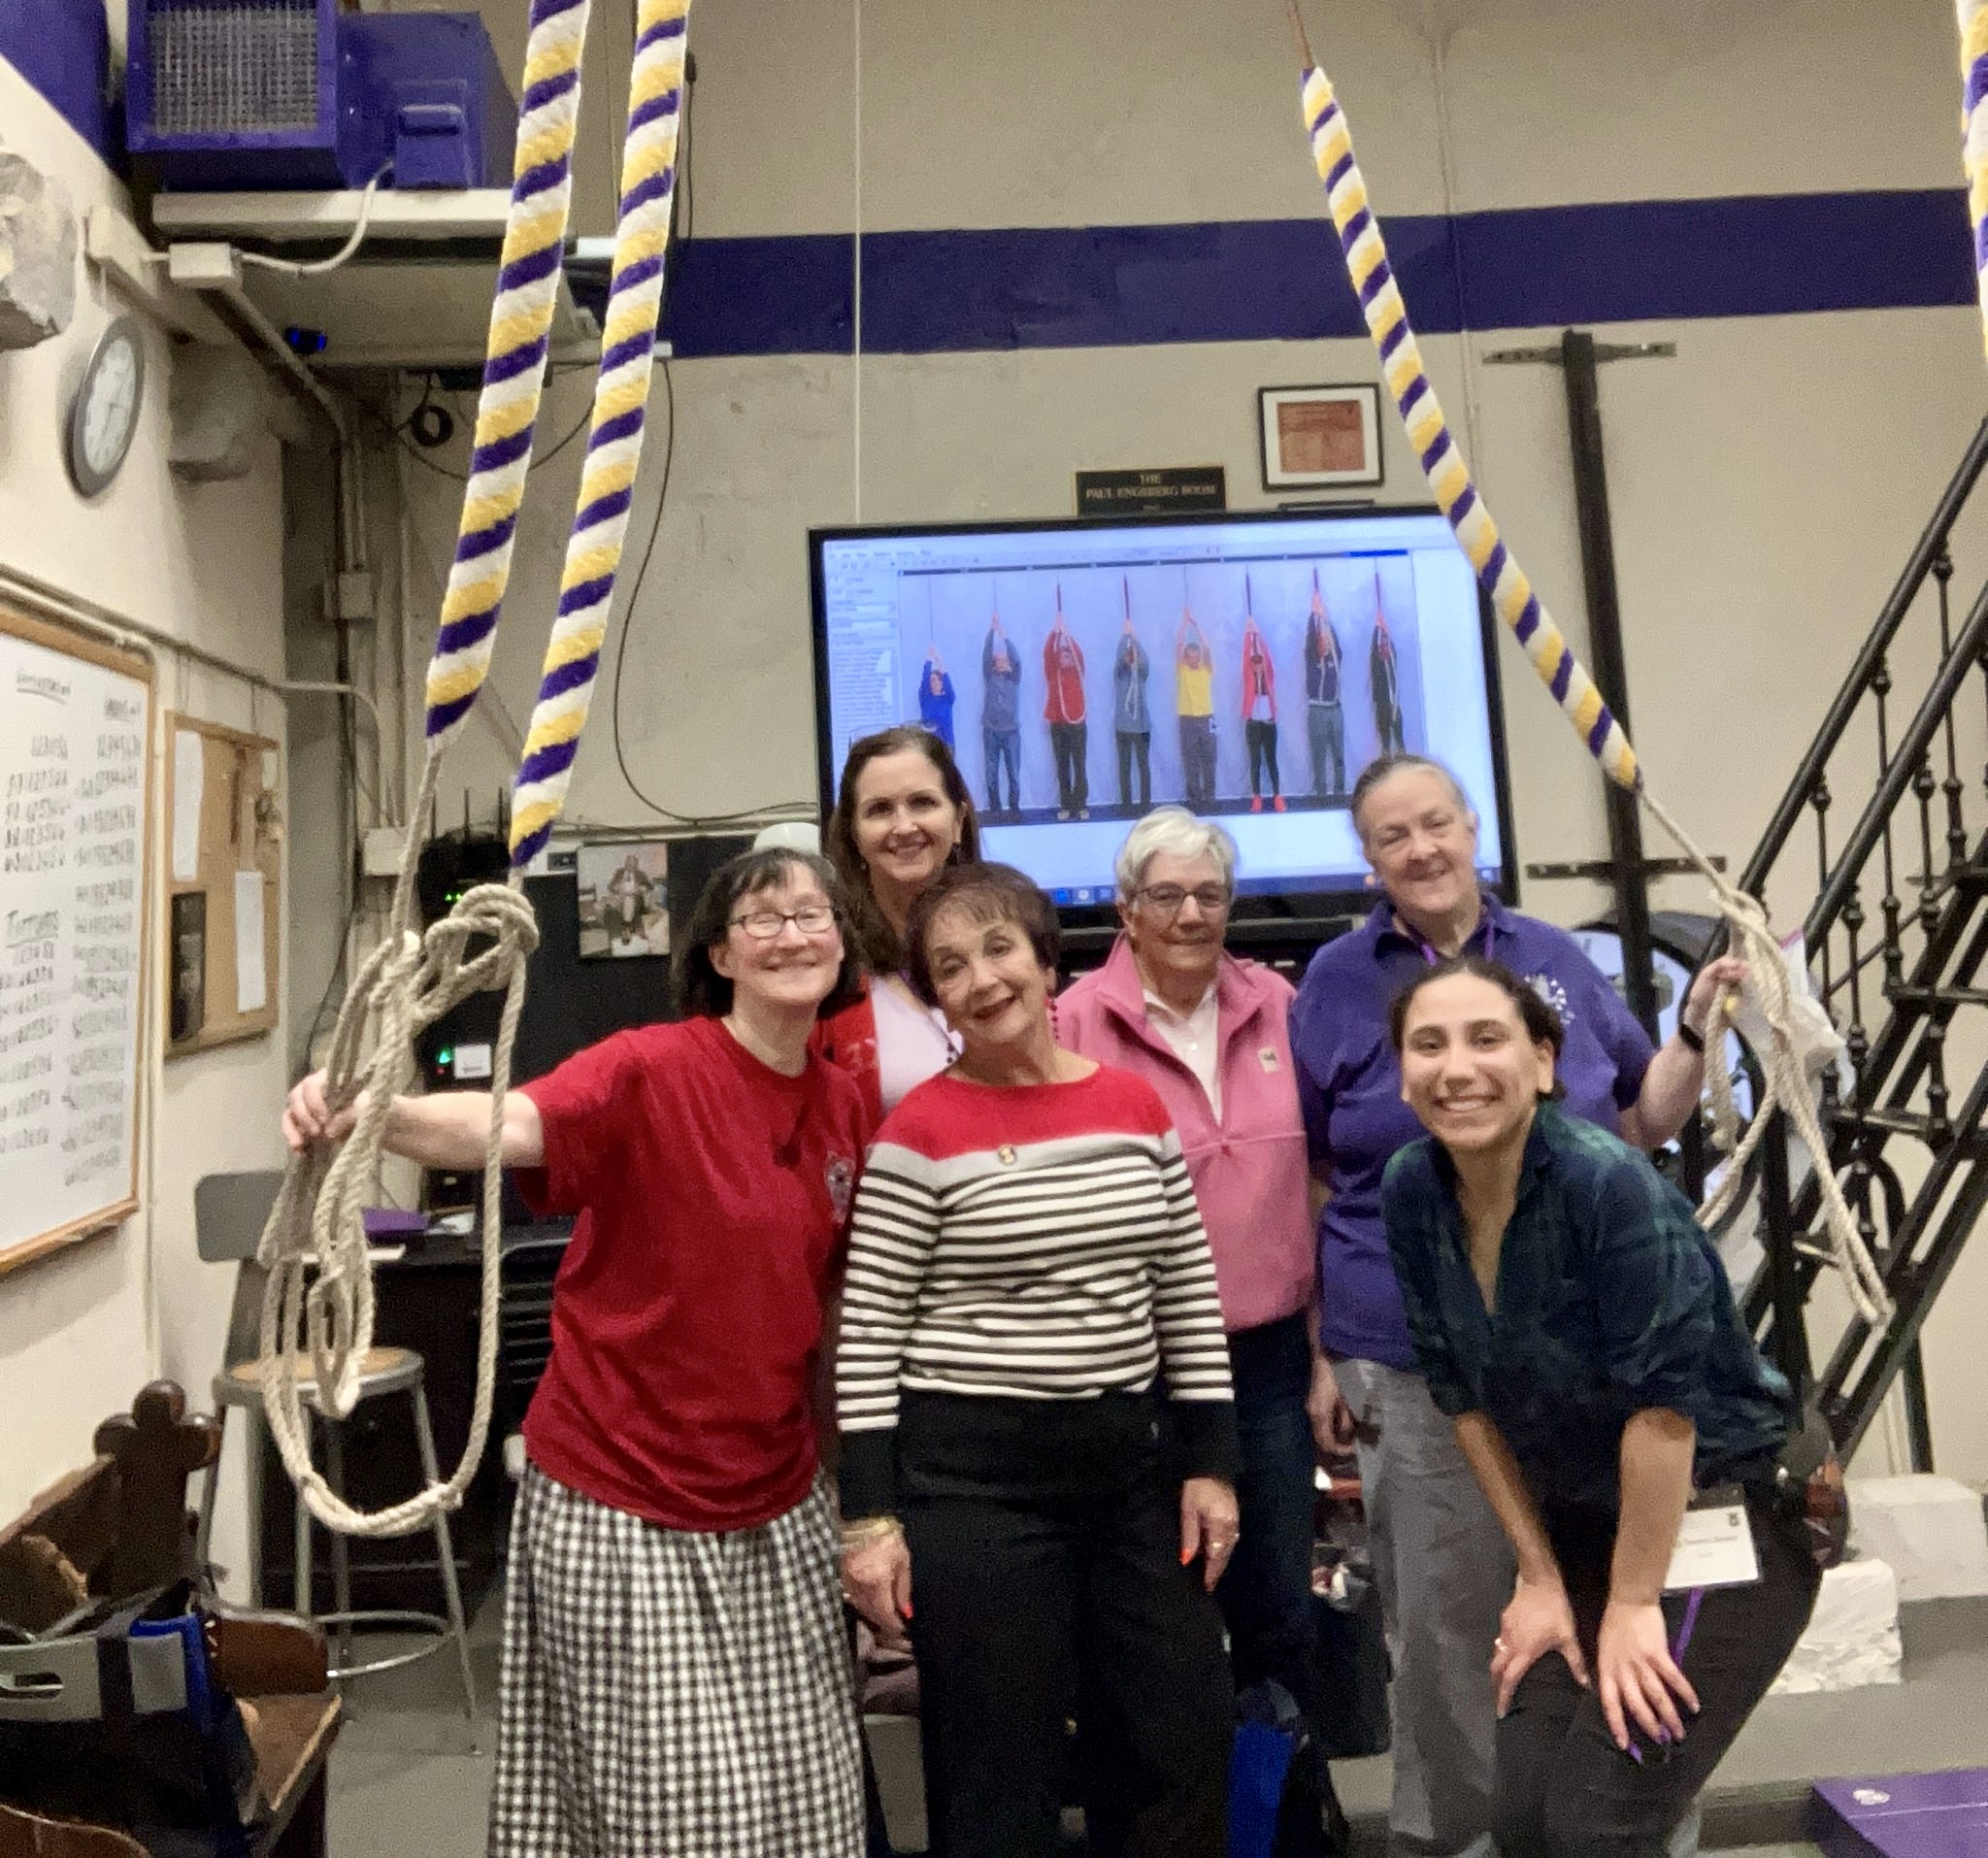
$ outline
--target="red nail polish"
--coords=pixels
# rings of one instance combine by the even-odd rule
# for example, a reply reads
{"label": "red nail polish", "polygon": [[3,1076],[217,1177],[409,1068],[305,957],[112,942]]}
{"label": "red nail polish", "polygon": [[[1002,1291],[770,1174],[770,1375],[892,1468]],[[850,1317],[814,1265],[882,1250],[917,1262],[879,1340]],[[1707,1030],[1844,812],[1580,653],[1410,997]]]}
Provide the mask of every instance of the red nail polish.
{"label": "red nail polish", "polygon": [[1190,1548],[1183,1548],[1180,1557],[1180,1564],[1184,1567],[1190,1565],[1194,1557],[1194,1551]]}

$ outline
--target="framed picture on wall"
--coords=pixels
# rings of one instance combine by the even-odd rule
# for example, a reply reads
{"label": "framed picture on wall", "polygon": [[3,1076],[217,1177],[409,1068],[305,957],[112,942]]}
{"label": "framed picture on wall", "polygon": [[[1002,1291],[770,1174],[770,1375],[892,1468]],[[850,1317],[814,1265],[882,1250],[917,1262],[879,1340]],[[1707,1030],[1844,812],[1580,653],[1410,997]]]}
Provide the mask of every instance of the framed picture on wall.
{"label": "framed picture on wall", "polygon": [[670,952],[670,923],[667,890],[667,842],[634,843],[615,841],[583,845],[578,850],[576,868],[580,956],[583,959],[667,957]]}
{"label": "framed picture on wall", "polygon": [[1275,387],[1258,389],[1266,490],[1309,489],[1379,484],[1382,480],[1378,387],[1373,384]]}

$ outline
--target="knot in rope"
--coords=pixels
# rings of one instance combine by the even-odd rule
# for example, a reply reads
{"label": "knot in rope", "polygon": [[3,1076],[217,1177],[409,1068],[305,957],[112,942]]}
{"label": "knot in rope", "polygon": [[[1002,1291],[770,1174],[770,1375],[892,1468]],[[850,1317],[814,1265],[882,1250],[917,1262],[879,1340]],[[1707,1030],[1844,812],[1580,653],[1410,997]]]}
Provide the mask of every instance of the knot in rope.
{"label": "knot in rope", "polygon": [[1734,1021],[1738,1000],[1726,989],[1715,998],[1706,1030],[1706,1083],[1712,1102],[1715,1145],[1732,1157],[1723,1181],[1699,1211],[1700,1222],[1710,1229],[1733,1208],[1744,1184],[1746,1167],[1780,1110],[1812,1158],[1827,1244],[1820,1255],[1841,1275],[1856,1312],[1872,1329],[1882,1328],[1894,1311],[1893,1300],[1840,1187],[1815,1106],[1814,1076],[1833,1063],[1844,1045],[1822,1004],[1795,983],[1762,901],[1731,884],[1644,783],[1640,789],[1641,801],[1709,884],[1728,927],[1730,947],[1746,962],[1748,982],[1765,1028],[1764,1088],[1742,1138],[1739,1138],[1739,1111],[1723,1051],[1726,1033]]}
{"label": "knot in rope", "polygon": [[[348,1416],[359,1398],[374,1330],[374,1287],[363,1221],[394,1100],[414,1081],[415,1037],[474,992],[502,989],[506,997],[492,1068],[492,1112],[485,1145],[484,1303],[488,1310],[479,1352],[494,1354],[498,1210],[504,1107],[528,959],[540,939],[529,901],[512,884],[477,885],[421,936],[404,927],[383,939],[357,975],[339,1014],[326,1070],[326,1095],[333,1111],[357,1109],[351,1135],[328,1161],[318,1149],[291,1159],[257,1252],[266,1273],[260,1343],[265,1413],[287,1471],[315,1516],[344,1533],[371,1536],[406,1534],[459,1505],[488,1437],[489,1402],[479,1393],[469,1443],[455,1474],[400,1504],[370,1514],[351,1510],[312,1465],[305,1402],[333,1420]],[[371,1056],[359,1057],[363,1036],[376,1021]]]}

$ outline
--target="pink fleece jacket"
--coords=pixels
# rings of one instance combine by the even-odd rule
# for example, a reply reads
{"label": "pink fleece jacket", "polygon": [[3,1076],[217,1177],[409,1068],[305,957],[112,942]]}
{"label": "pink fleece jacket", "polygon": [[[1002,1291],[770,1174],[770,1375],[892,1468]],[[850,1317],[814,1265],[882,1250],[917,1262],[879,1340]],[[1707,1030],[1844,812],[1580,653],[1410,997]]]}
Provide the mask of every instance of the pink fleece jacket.
{"label": "pink fleece jacket", "polygon": [[1314,1241],[1308,1207],[1309,1166],[1286,1024],[1293,987],[1272,970],[1222,953],[1216,979],[1222,1114],[1218,1123],[1200,1082],[1147,1020],[1142,981],[1128,943],[1121,934],[1103,968],[1077,980],[1055,1003],[1059,1043],[1102,1062],[1136,1072],[1158,1090],[1176,1125],[1214,1257],[1225,1326],[1234,1333],[1300,1312],[1311,1302],[1316,1275]]}

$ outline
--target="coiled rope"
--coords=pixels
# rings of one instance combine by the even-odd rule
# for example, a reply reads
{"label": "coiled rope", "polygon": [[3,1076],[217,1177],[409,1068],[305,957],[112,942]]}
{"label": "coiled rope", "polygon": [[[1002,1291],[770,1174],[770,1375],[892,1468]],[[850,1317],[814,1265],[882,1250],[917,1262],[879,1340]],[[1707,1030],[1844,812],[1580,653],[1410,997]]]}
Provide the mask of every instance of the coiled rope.
{"label": "coiled rope", "polygon": [[[1333,85],[1313,57],[1294,0],[1285,0],[1300,57],[1304,121],[1350,278],[1388,386],[1428,482],[1492,606],[1607,778],[1636,794],[1711,888],[1727,922],[1733,949],[1743,957],[1770,1033],[1765,1092],[1720,1189],[1700,1214],[1710,1223],[1729,1207],[1741,1182],[1744,1164],[1779,1108],[1812,1155],[1822,1198],[1829,1262],[1842,1275],[1857,1313],[1874,1329],[1889,1320],[1893,1303],[1833,1171],[1795,1032],[1804,1019],[1810,1045],[1834,1038],[1819,1005],[1796,994],[1762,904],[1731,884],[1649,789],[1632,746],[1503,539],[1442,413],[1423,361]],[[1716,1134],[1731,1148],[1738,1119],[1722,1062],[1710,1064]],[[1720,997],[1707,1031],[1707,1048],[1720,1053],[1733,1004]],[[1988,0],[1961,0],[1964,11],[1988,11]],[[1976,187],[1977,207],[1988,207],[1986,177]]]}
{"label": "coiled rope", "polygon": [[[359,1104],[355,1128],[333,1156],[316,1147],[291,1160],[257,1253],[268,1274],[260,1340],[265,1411],[287,1472],[314,1516],[339,1533],[381,1538],[413,1532],[460,1503],[486,1445],[494,1396],[501,1269],[502,1127],[514,1044],[536,925],[521,887],[524,867],[546,843],[562,806],[593,689],[640,462],[674,188],[690,0],[639,0],[611,288],[586,455],[541,685],[514,788],[508,882],[476,886],[422,936],[414,929],[418,843],[408,837],[385,935],[351,983],[327,1054],[326,1097],[334,1111]],[[374,1329],[374,1290],[362,1221],[393,1099],[414,1081],[414,1038],[470,993],[503,988],[484,1162],[479,1345],[473,1416],[461,1460],[448,1478],[374,1513],[350,1509],[312,1465],[305,1403],[341,1419],[356,1402]],[[444,753],[461,729],[487,677],[530,461],[570,208],[587,0],[533,0],[511,197],[458,537],[426,683],[426,757],[411,819],[426,813]]]}

